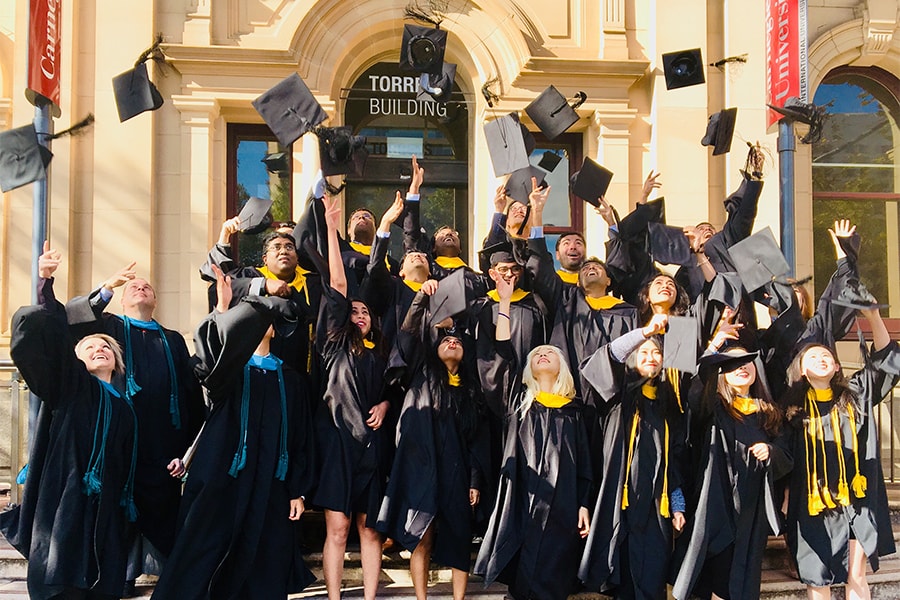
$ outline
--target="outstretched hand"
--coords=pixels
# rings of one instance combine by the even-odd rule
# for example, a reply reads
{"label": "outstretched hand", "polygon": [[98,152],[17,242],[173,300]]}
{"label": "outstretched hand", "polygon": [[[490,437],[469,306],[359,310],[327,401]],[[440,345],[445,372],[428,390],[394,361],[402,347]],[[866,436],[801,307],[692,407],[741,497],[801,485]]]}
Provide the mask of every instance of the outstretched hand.
{"label": "outstretched hand", "polygon": [[529,195],[529,201],[534,212],[539,214],[542,213],[544,207],[548,199],[551,187],[549,185],[544,188],[540,188],[535,177],[531,177],[532,186],[532,190]]}
{"label": "outstretched hand", "polygon": [[325,208],[325,221],[328,229],[338,231],[341,223],[341,208],[339,199],[335,196],[325,194],[323,201]]}
{"label": "outstretched hand", "polygon": [[841,245],[839,238],[849,238],[856,232],[856,225],[851,226],[850,221],[845,219],[835,221],[833,229],[828,229],[828,231],[835,249],[837,259],[839,260],[847,256]]}
{"label": "outstretched hand", "polygon": [[38,273],[41,278],[48,279],[52,277],[61,263],[61,253],[57,250],[50,248],[49,240],[45,240],[43,244],[43,250],[38,260]]}
{"label": "outstretched hand", "polygon": [[655,173],[651,170],[644,182],[642,189],[642,194],[639,203],[643,204],[647,202],[652,191],[661,188],[662,184],[658,180],[661,174],[659,173]]}
{"label": "outstretched hand", "polygon": [[397,190],[394,201],[388,208],[383,215],[378,230],[385,233],[390,231],[390,227],[400,216],[403,212],[405,204],[401,192]]}
{"label": "outstretched hand", "polygon": [[735,321],[738,312],[729,307],[725,307],[721,316],[714,335],[709,344],[710,348],[715,351],[719,351],[729,340],[735,341],[739,339],[739,331],[743,328],[743,324]]}
{"label": "outstretched hand", "polygon": [[596,213],[602,217],[609,227],[615,225],[615,218],[613,210],[610,204],[605,200],[605,196],[598,197],[598,205],[594,209]]}
{"label": "outstretched hand", "polygon": [[135,278],[136,274],[135,267],[137,261],[133,261],[116,272],[104,282],[103,287],[105,287],[111,291],[116,288],[124,285]]}
{"label": "outstretched hand", "polygon": [[420,188],[424,181],[424,176],[425,172],[424,168],[420,167],[417,160],[417,156],[413,155],[411,160],[412,164],[412,171],[410,184],[408,193],[413,194],[419,194]]}

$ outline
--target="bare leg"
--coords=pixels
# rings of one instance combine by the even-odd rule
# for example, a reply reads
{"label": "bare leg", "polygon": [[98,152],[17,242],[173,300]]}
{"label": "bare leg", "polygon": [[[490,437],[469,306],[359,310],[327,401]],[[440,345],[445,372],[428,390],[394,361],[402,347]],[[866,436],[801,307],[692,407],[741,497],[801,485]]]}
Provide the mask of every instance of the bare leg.
{"label": "bare leg", "polygon": [[427,596],[428,573],[433,543],[433,524],[427,529],[420,542],[413,552],[410,558],[410,573],[414,588],[417,600],[425,600]]}
{"label": "bare leg", "polygon": [[866,577],[866,567],[867,557],[858,540],[850,540],[849,544],[848,575],[848,581],[846,587],[846,592],[847,600],[870,600],[871,596]]}
{"label": "bare leg", "polygon": [[382,552],[382,538],[379,532],[365,526],[366,520],[366,514],[358,513],[356,519],[360,540],[361,560],[363,573],[364,595],[365,600],[375,600],[381,568]]}
{"label": "bare leg", "polygon": [[323,549],[323,569],[327,592],[329,600],[340,600],[345,550],[351,519],[341,512],[325,509],[326,537]]}
{"label": "bare leg", "polygon": [[831,595],[830,587],[826,586],[821,587],[811,586],[807,586],[807,596],[808,600],[830,600]]}
{"label": "bare leg", "polygon": [[454,600],[464,600],[466,593],[467,584],[469,575],[468,571],[452,568],[452,582],[453,596]]}

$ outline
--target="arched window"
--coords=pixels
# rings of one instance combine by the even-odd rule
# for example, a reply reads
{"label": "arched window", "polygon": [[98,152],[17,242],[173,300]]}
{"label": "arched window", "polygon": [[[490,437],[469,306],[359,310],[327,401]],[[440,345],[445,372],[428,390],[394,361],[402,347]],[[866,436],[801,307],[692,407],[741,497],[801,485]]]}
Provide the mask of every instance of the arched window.
{"label": "arched window", "polygon": [[827,231],[837,219],[850,219],[862,237],[860,268],[862,280],[879,300],[891,303],[890,316],[900,317],[900,185],[895,149],[900,141],[898,122],[900,115],[900,82],[892,75],[876,67],[864,68],[841,67],[829,73],[817,90],[814,99],[816,106],[827,106],[829,117],[824,127],[822,139],[813,146],[812,159],[815,286],[817,295],[822,293],[835,267],[835,254]]}

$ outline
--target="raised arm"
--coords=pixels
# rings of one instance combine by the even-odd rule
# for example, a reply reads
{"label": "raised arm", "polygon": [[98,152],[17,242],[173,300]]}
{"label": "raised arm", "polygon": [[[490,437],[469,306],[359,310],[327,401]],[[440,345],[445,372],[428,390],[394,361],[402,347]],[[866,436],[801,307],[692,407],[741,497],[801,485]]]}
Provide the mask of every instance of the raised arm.
{"label": "raised arm", "polygon": [[347,296],[347,280],[341,256],[338,234],[341,218],[341,210],[337,197],[325,197],[325,218],[327,230],[328,263],[329,271],[330,287],[343,296]]}

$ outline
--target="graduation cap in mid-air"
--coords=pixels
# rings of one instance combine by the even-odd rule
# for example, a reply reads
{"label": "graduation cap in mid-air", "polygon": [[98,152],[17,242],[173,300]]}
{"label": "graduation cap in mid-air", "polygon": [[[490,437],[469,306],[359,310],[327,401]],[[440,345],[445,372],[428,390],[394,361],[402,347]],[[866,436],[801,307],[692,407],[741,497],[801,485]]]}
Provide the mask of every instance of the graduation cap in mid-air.
{"label": "graduation cap in mid-air", "polygon": [[698,48],[661,54],[662,58],[666,87],[669,90],[701,84],[705,82],[704,68],[701,50]]}
{"label": "graduation cap in mid-air", "polygon": [[426,73],[422,73],[419,81],[419,88],[417,94],[417,100],[426,100],[430,99],[440,103],[445,103],[449,101],[451,97],[456,74],[457,64],[443,62],[440,74],[436,75]]}
{"label": "graduation cap in mid-air", "polygon": [[339,127],[321,127],[316,130],[319,140],[321,169],[324,176],[351,174],[359,176],[363,175],[368,153],[366,146],[366,137],[353,135],[351,127],[347,126]]}
{"label": "graduation cap in mid-air", "polygon": [[400,57],[400,70],[427,73],[438,76],[441,74],[448,34],[446,30],[442,30],[438,27],[426,27],[417,25],[405,24],[403,33]]}
{"label": "graduation cap in mid-air", "polygon": [[574,101],[571,103],[551,84],[541,94],[525,107],[525,111],[547,138],[552,140],[567,130],[578,121],[578,114],[574,111],[586,101],[587,95],[581,91],[577,92]]}
{"label": "graduation cap in mid-air", "polygon": [[562,160],[565,155],[549,150],[543,153],[539,161],[537,166],[549,172],[553,172],[558,165]]}
{"label": "graduation cap in mid-air", "polygon": [[52,158],[52,154],[49,149],[40,144],[34,126],[30,124],[24,126],[0,132],[0,191],[7,192],[17,188],[42,179],[46,178],[46,169]]}
{"label": "graduation cap in mid-air", "polygon": [[741,366],[754,361],[759,355],[758,351],[749,351],[739,348],[734,348],[714,353],[706,354],[699,359],[700,368],[705,369],[714,370],[718,372],[727,373],[733,371]]}
{"label": "graduation cap in mid-air", "polygon": [[530,206],[530,195],[533,190],[532,177],[536,180],[537,188],[542,189],[546,187],[545,176],[544,172],[536,167],[529,165],[510,174],[505,185],[506,192],[508,197],[517,202]]}
{"label": "graduation cap in mid-air", "polygon": [[648,225],[648,230],[651,256],[654,260],[662,264],[669,264],[686,265],[690,264],[692,252],[689,242],[682,228],[651,221]]}
{"label": "graduation cap in mid-air", "polygon": [[706,133],[700,142],[704,146],[714,146],[713,155],[719,155],[730,152],[736,120],[737,108],[728,108],[714,114],[709,117]]}
{"label": "graduation cap in mid-air", "polygon": [[251,103],[267,124],[282,146],[287,147],[306,133],[312,130],[326,119],[327,115],[299,74],[295,72],[262,94]]}
{"label": "graduation cap in mid-air", "polygon": [[132,68],[114,77],[112,83],[119,119],[123,122],[146,111],[153,111],[158,109],[163,105],[164,101],[160,93],[149,77],[147,66],[147,61],[153,61],[161,65],[165,65],[165,58],[160,49],[162,38],[161,34],[156,39],[151,47],[144,51],[134,64]]}
{"label": "graduation cap in mid-air", "polygon": [[272,199],[266,199],[255,197],[250,197],[245,203],[238,216],[240,223],[239,230],[243,233],[250,235],[254,235],[260,233],[268,228],[272,224],[273,220],[270,210],[273,203]]}
{"label": "graduation cap in mid-air", "polygon": [[39,137],[44,140],[51,140],[81,134],[95,121],[92,113],[69,128],[52,134],[46,133],[38,134],[33,124],[23,126],[0,132],[0,191],[7,192],[45,178],[53,155],[50,150],[39,142]]}
{"label": "graduation cap in mid-air", "polygon": [[751,294],[768,283],[774,281],[790,272],[790,268],[770,228],[766,227],[730,247],[729,252],[735,267],[747,292]]}
{"label": "graduation cap in mid-air", "polygon": [[589,157],[585,157],[581,169],[572,175],[570,179],[570,187],[573,194],[595,207],[599,207],[599,198],[605,195],[612,179],[613,173]]}
{"label": "graduation cap in mid-air", "polygon": [[510,113],[484,123],[484,132],[495,176],[499,177],[530,165],[528,152],[517,113]]}

